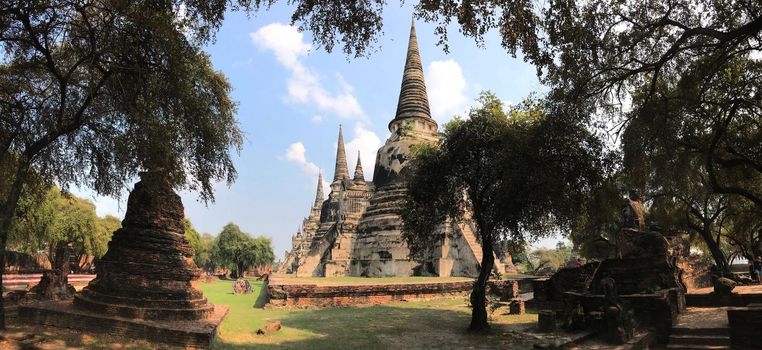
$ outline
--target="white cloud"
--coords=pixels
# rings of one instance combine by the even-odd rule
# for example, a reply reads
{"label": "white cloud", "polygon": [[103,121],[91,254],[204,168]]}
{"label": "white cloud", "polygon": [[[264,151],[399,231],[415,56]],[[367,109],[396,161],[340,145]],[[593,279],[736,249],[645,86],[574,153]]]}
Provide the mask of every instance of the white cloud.
{"label": "white cloud", "polygon": [[303,34],[298,31],[296,27],[279,23],[273,23],[259,29],[256,32],[250,33],[250,37],[256,46],[273,51],[276,57],[281,64],[287,67],[292,67],[299,64],[298,61],[299,57],[308,54],[311,49],[311,45],[303,42]]}
{"label": "white cloud", "polygon": [[306,148],[302,142],[297,142],[290,145],[286,151],[284,158],[296,164],[306,173],[315,177],[319,174],[319,167],[306,159]]}
{"label": "white cloud", "polygon": [[455,61],[451,59],[443,61],[434,61],[429,65],[426,75],[428,95],[430,100],[430,105],[433,117],[441,122],[447,121],[455,115],[465,111],[469,100],[464,94],[467,84],[463,76],[461,66]]}
{"label": "white cloud", "polygon": [[337,114],[341,118],[363,118],[363,110],[353,94],[353,88],[339,74],[337,80],[340,90],[333,94],[324,88],[320,80],[319,74],[312,68],[304,65],[299,59],[311,51],[311,45],[304,42],[303,34],[298,31],[297,27],[278,23],[274,23],[263,27],[249,35],[256,46],[273,52],[277,60],[285,67],[291,71],[291,76],[288,81],[288,91],[287,100],[297,103],[314,103],[320,110]]}
{"label": "white cloud", "polygon": [[[317,165],[307,159],[306,154],[306,148],[302,142],[297,142],[290,145],[283,156],[287,160],[297,165],[305,174],[309,175],[312,180],[317,179],[320,169]],[[323,183],[324,191],[330,191],[328,185],[325,181],[325,173]]]}
{"label": "white cloud", "polygon": [[358,150],[362,160],[363,171],[366,181],[372,180],[377,151],[380,147],[382,142],[376,133],[367,129],[363,123],[359,122],[355,124],[353,132],[354,132],[353,138],[345,145],[347,152],[347,157],[349,162],[348,166],[350,171],[350,175],[353,176],[357,160]]}
{"label": "white cloud", "polygon": [[323,118],[322,115],[316,114],[318,115],[314,115],[311,119],[312,122],[317,124],[321,122],[322,122]]}

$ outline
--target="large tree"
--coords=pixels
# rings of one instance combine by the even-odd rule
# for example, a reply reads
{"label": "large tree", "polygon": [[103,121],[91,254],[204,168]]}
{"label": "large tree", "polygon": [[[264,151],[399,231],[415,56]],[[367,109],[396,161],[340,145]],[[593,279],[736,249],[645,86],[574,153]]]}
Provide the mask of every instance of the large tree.
{"label": "large tree", "polygon": [[58,188],[52,187],[41,198],[24,196],[22,205],[24,214],[14,221],[9,234],[8,247],[13,250],[30,253],[35,253],[41,250],[47,250],[51,263],[56,260],[55,252],[60,245],[70,245],[73,250],[73,254],[79,259],[86,255],[100,257],[105,253],[112,233],[120,224],[119,220],[110,216],[99,218],[96,213],[95,206],[91,202],[68,193],[61,192]]}
{"label": "large tree", "polygon": [[236,224],[228,223],[222,230],[217,237],[214,243],[215,247],[212,259],[220,266],[236,271],[236,277],[243,277],[246,269],[253,267],[257,267],[272,264],[274,260],[274,255],[270,239],[265,237],[253,237],[239,228]]}
{"label": "large tree", "polygon": [[602,170],[603,151],[601,142],[580,125],[566,123],[563,119],[548,114],[550,107],[535,101],[525,103],[506,114],[500,99],[489,93],[483,93],[479,99],[480,107],[470,109],[467,119],[456,119],[445,126],[439,145],[419,147],[411,166],[413,176],[408,183],[409,197],[402,215],[404,226],[403,236],[408,243],[413,257],[421,260],[444,239],[444,231],[438,228],[447,221],[472,221],[483,252],[479,275],[474,284],[470,299],[473,309],[469,331],[483,331],[488,329],[485,295],[487,281],[494,265],[493,251],[497,242],[508,240],[519,247],[529,240],[573,227],[590,190],[600,181],[599,174]]}
{"label": "large tree", "polygon": [[[57,0],[27,1],[1,0],[0,5],[0,119],[0,169],[9,176],[9,186],[3,186],[0,195],[0,262],[6,245],[9,231],[17,212],[19,201],[32,176],[37,176],[45,183],[55,183],[64,189],[72,185],[87,187],[102,195],[118,195],[140,170],[163,168],[173,185],[198,190],[203,201],[213,199],[212,184],[219,180],[233,181],[236,174],[229,151],[239,149],[243,138],[234,117],[235,105],[229,98],[230,87],[223,75],[212,68],[209,58],[200,50],[221,23],[228,2],[103,0],[61,1]],[[4,328],[4,318],[0,311],[0,328]]]}

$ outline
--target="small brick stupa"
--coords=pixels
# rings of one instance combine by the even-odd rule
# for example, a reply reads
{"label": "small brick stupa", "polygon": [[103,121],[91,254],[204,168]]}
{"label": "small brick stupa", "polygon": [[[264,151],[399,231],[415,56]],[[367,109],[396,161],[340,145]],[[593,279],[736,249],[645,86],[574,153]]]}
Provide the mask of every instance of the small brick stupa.
{"label": "small brick stupa", "polygon": [[180,197],[174,191],[161,172],[144,172],[129,196],[126,215],[122,223],[122,227],[115,232],[110,242],[108,251],[96,264],[97,276],[88,286],[75,296],[74,305],[85,310],[116,316],[148,320],[165,320],[172,321],[205,319],[213,312],[214,306],[206,300],[201,291],[194,287],[195,281],[200,277],[201,271],[192,260],[193,250],[184,236],[184,210]]}

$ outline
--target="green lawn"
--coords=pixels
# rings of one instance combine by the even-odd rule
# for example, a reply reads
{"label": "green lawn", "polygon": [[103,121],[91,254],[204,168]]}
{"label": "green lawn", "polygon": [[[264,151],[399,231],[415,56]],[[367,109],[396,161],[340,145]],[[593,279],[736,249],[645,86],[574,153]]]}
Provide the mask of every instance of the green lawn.
{"label": "green lawn", "polygon": [[[235,297],[231,292],[232,281],[216,281],[200,285],[206,296],[211,302],[230,306],[230,311],[221,326],[214,349],[430,349],[495,348],[518,349],[531,348],[527,338],[520,332],[536,323],[536,314],[515,315],[503,315],[504,310],[498,310],[494,315],[492,335],[472,335],[464,332],[470,319],[470,310],[466,305],[466,298],[411,302],[402,302],[371,306],[306,310],[263,309],[264,295],[261,282],[252,281],[255,293]],[[282,330],[258,336],[255,330],[279,319],[283,326]]]}

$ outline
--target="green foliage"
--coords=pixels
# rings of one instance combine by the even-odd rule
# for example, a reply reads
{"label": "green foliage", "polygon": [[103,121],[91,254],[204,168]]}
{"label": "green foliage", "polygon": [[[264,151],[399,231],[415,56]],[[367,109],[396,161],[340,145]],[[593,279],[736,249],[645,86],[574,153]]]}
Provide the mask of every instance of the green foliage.
{"label": "green foliage", "polygon": [[217,237],[214,243],[214,248],[211,255],[216,265],[232,270],[236,270],[236,275],[240,277],[247,268],[256,267],[272,264],[275,257],[273,252],[271,240],[265,237],[260,237],[252,238],[248,233],[241,231],[239,227],[233,223],[229,223],[223,229]]}
{"label": "green foliage", "polygon": [[474,210],[474,219],[483,221],[486,232],[479,232],[492,241],[507,237],[519,246],[532,239],[553,233],[559,228],[569,228],[577,221],[579,208],[586,202],[587,194],[600,183],[600,172],[605,172],[603,160],[604,155],[600,141],[580,126],[567,124],[557,118],[548,117],[539,101],[529,101],[506,112],[499,99],[490,93],[483,93],[479,100],[481,106],[470,111],[468,119],[455,119],[446,125],[439,147],[417,147],[413,164],[415,175],[411,178],[409,189],[410,197],[403,215],[405,226],[404,234],[414,256],[424,258],[428,247],[434,246],[442,237],[436,226],[447,218],[460,219],[466,208]]}
{"label": "green foliage", "polygon": [[[115,1],[104,7],[90,0],[80,3],[41,1],[33,5],[23,2],[0,8],[0,44],[4,54],[0,71],[0,110],[7,120],[2,125],[1,152],[19,155],[22,169],[31,165],[45,179],[54,179],[65,188],[70,184],[87,185],[102,194],[116,194],[142,169],[160,166],[170,173],[173,184],[199,190],[202,199],[212,199],[211,183],[220,180],[232,181],[236,174],[228,151],[240,148],[242,136],[234,117],[235,105],[229,98],[230,87],[223,75],[213,69],[209,59],[200,49],[209,32],[219,25],[227,3],[208,5],[199,2],[183,3],[187,14],[180,29],[175,14],[177,4],[171,1],[160,5],[137,2]],[[201,41],[189,40],[194,36]]]}
{"label": "green foliage", "polygon": [[121,226],[120,220],[112,216],[101,218],[97,217],[94,205],[90,202],[67,193],[62,193],[58,188],[52,188],[42,197],[25,196],[22,207],[25,211],[24,215],[12,225],[8,247],[13,250],[34,253],[48,248],[50,254],[59,243],[72,243],[75,255],[91,255],[99,257],[106,253],[112,233]]}
{"label": "green foliage", "polygon": [[555,249],[540,248],[533,250],[529,255],[529,264],[533,275],[550,275],[556,272],[560,268],[565,267],[567,262],[571,261],[572,255],[572,248],[560,241]]}
{"label": "green foliage", "polygon": [[[602,180],[600,174],[606,171],[602,143],[583,127],[553,113],[561,113],[541,101],[529,100],[506,113],[500,100],[491,93],[485,92],[478,99],[480,106],[470,110],[468,119],[458,119],[446,125],[438,148],[426,147],[417,148],[411,165],[412,175],[408,185],[409,196],[402,214],[404,225],[403,236],[411,250],[411,257],[423,261],[443,239],[445,232],[439,228],[448,220],[459,221],[465,219],[474,223],[483,251],[491,252],[497,246],[513,245],[512,251],[522,251],[528,241],[559,232],[567,232],[578,223],[579,213],[587,202],[590,194]],[[479,316],[486,326],[487,315],[480,283],[485,283],[492,266],[492,254],[486,254],[472,297],[482,298],[471,302],[475,305],[472,326]]]}
{"label": "green foliage", "polygon": [[[210,254],[211,246],[213,243],[213,238],[208,234],[201,235],[195,228],[189,219],[185,217],[184,221],[185,231],[185,236],[193,249],[194,254],[193,259],[195,264],[199,267],[205,269],[210,269],[211,262],[210,259]],[[213,269],[212,265],[211,269]]]}

